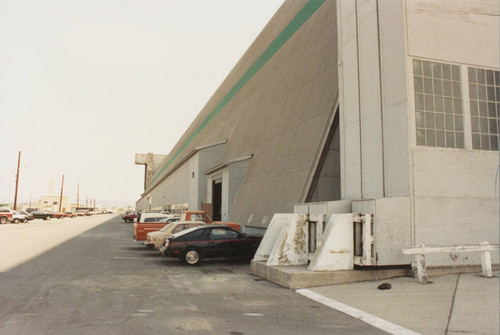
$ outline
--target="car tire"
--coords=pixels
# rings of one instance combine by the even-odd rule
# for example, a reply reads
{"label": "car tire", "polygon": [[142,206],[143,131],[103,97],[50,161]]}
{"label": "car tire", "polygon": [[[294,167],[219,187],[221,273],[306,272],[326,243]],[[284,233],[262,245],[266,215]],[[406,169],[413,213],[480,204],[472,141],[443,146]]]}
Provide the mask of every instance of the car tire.
{"label": "car tire", "polygon": [[49,220],[52,218],[49,216],[47,216],[43,219],[45,220]]}
{"label": "car tire", "polygon": [[0,217],[0,224],[6,224],[8,221],[7,217]]}
{"label": "car tire", "polygon": [[199,263],[200,257],[199,253],[195,250],[194,249],[190,249],[185,252],[183,258],[184,262],[188,264],[189,265],[195,265]]}
{"label": "car tire", "polygon": [[19,218],[18,220],[17,218],[13,220],[13,223],[18,224],[19,222]]}
{"label": "car tire", "polygon": [[27,223],[28,221],[28,219],[26,219],[22,221],[24,222],[22,223]]}

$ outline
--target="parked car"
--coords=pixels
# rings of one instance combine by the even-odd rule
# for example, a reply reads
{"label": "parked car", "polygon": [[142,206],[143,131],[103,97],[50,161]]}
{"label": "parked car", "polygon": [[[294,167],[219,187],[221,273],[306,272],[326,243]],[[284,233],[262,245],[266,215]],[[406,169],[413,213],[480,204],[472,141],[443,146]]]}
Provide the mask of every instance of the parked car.
{"label": "parked car", "polygon": [[196,227],[207,224],[204,222],[196,222],[190,221],[188,222],[184,221],[180,222],[179,221],[167,223],[164,227],[157,231],[146,233],[146,241],[143,242],[148,248],[155,249],[159,249],[164,243],[166,238],[176,233],[193,227]]}
{"label": "parked car", "polygon": [[14,212],[9,208],[7,207],[0,207],[0,224],[5,224],[8,222],[12,221],[13,219]]}
{"label": "parked car", "polygon": [[69,212],[64,212],[63,215],[63,217],[66,217],[73,218],[77,216],[74,212],[68,211]]}
{"label": "parked car", "polygon": [[13,215],[12,223],[16,223],[23,222],[23,223],[28,222],[28,220],[25,214],[21,214],[21,213],[17,211],[13,211],[14,214]]}
{"label": "parked car", "polygon": [[262,239],[262,236],[252,236],[241,233],[230,227],[219,225],[208,225],[188,229],[175,234],[167,238],[160,250],[164,256],[178,258],[190,265],[198,264],[201,259],[208,258],[231,257],[242,257],[248,259],[252,259]]}
{"label": "parked car", "polygon": [[177,217],[177,216],[173,214],[155,213],[143,213],[136,219],[139,221],[134,223],[133,231],[133,235],[136,240],[141,241],[145,241],[147,233],[157,231],[165,226],[167,223],[159,222],[164,219],[169,219]]}
{"label": "parked car", "polygon": [[54,213],[43,210],[32,211],[31,214],[36,219],[40,219],[49,220],[54,217]]}
{"label": "parked car", "polygon": [[64,214],[60,212],[53,212],[53,217],[59,219],[60,219],[64,218]]}
{"label": "parked car", "polygon": [[138,213],[136,212],[128,212],[123,215],[122,214],[122,219],[123,219],[125,223],[130,223],[134,222],[138,215]]}
{"label": "parked car", "polygon": [[17,212],[21,213],[19,214],[24,214],[29,221],[34,219],[34,218],[31,214],[26,211],[21,210]]}

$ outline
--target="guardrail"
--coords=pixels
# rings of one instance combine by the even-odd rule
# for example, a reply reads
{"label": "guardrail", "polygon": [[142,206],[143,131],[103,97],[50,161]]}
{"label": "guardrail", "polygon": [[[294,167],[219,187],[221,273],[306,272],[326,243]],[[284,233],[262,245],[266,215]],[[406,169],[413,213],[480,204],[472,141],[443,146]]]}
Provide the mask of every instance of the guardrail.
{"label": "guardrail", "polygon": [[482,273],[484,277],[492,277],[491,256],[490,252],[499,249],[499,244],[493,244],[491,245],[487,242],[483,242],[478,245],[457,246],[435,247],[426,247],[421,243],[418,247],[407,249],[403,249],[403,254],[415,255],[417,268],[417,279],[420,284],[428,284],[425,259],[425,254],[438,253],[472,252],[481,252]]}

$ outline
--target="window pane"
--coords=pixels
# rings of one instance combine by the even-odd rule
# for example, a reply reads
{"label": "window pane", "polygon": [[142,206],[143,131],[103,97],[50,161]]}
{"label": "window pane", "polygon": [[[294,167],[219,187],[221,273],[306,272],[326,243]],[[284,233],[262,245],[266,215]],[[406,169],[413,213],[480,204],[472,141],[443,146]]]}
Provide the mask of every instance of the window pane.
{"label": "window pane", "polygon": [[496,112],[496,108],[495,103],[491,102],[492,103],[488,103],[488,116],[492,118],[496,118],[497,116]]}
{"label": "window pane", "polygon": [[444,111],[444,107],[443,98],[439,96],[435,96],[434,103],[434,107],[436,112],[438,112],[442,113]]}
{"label": "window pane", "polygon": [[494,75],[494,71],[490,70],[487,70],[486,73],[486,84],[489,85],[495,85]]}
{"label": "window pane", "polygon": [[488,101],[495,101],[495,88],[492,86],[487,86],[487,97]]}
{"label": "window pane", "polygon": [[413,60],[413,67],[414,75],[421,76],[422,76],[423,72],[422,71],[422,61],[418,60]]}
{"label": "window pane", "polygon": [[452,86],[451,81],[444,80],[443,83],[443,95],[446,96],[451,97],[452,95]]}
{"label": "window pane", "polygon": [[414,86],[415,92],[422,93],[423,93],[423,79],[420,77],[414,77]]}
{"label": "window pane", "polygon": [[455,81],[460,81],[460,70],[459,66],[455,65],[453,65],[452,68],[452,79]]}
{"label": "window pane", "polygon": [[435,122],[434,113],[425,113],[425,127],[428,129],[435,129]]}
{"label": "window pane", "polygon": [[451,66],[448,64],[442,64],[442,69],[443,79],[447,79],[451,80]]}
{"label": "window pane", "polygon": [[446,130],[453,131],[454,129],[454,124],[453,115],[445,114],[445,126]]}
{"label": "window pane", "polygon": [[490,145],[489,136],[487,135],[481,135],[481,149],[484,150],[490,150]]}
{"label": "window pane", "polygon": [[445,113],[453,113],[453,106],[452,99],[450,98],[444,98],[444,109]]}
{"label": "window pane", "polygon": [[427,94],[433,94],[432,79],[428,78],[424,78],[424,93]]}
{"label": "window pane", "polygon": [[434,111],[434,100],[432,95],[425,95],[425,110],[428,111]]}
{"label": "window pane", "polygon": [[443,95],[442,80],[436,79],[433,80],[433,84],[434,94],[437,95]]}
{"label": "window pane", "polygon": [[434,78],[440,78],[442,77],[441,64],[442,63],[432,63],[433,75]]}
{"label": "window pane", "polygon": [[500,71],[494,71],[495,81],[495,85],[500,86]]}
{"label": "window pane", "polygon": [[427,144],[429,146],[434,146],[436,145],[435,140],[435,131],[433,130],[426,130],[426,134]]}
{"label": "window pane", "polygon": [[423,111],[424,109],[424,100],[423,95],[419,94],[415,94],[415,106],[416,110],[420,110]]}
{"label": "window pane", "polygon": [[439,147],[446,147],[445,134],[445,132],[443,131],[437,131],[436,134],[436,146]]}
{"label": "window pane", "polygon": [[464,148],[464,134],[459,132],[460,133],[456,133],[455,140],[456,138],[456,148]]}
{"label": "window pane", "polygon": [[424,113],[422,112],[416,112],[416,127],[419,128],[425,128],[425,120]]}
{"label": "window pane", "polygon": [[444,122],[444,114],[437,114],[435,115],[436,129],[440,130],[444,130],[445,129]]}
{"label": "window pane", "polygon": [[485,84],[485,71],[482,69],[477,69],[477,75],[478,83],[481,84]]}
{"label": "window pane", "polygon": [[454,107],[453,109],[455,114],[461,115],[462,113],[462,100],[460,99],[453,99],[453,103]]}
{"label": "window pane", "polygon": [[469,84],[469,91],[470,99],[477,99],[477,85],[475,84]]}
{"label": "window pane", "polygon": [[432,72],[431,63],[427,61],[423,61],[423,73],[425,77],[432,77]]}
{"label": "window pane", "polygon": [[492,134],[498,134],[497,124],[497,120],[495,119],[489,119],[489,133]]}
{"label": "window pane", "polygon": [[486,117],[488,115],[487,110],[487,106],[486,102],[482,101],[480,101],[479,104],[479,115],[483,117]]}
{"label": "window pane", "polygon": [[469,67],[468,70],[469,82],[472,83],[477,83],[477,72],[476,68],[473,68]]}
{"label": "window pane", "polygon": [[455,130],[458,131],[462,131],[464,130],[463,125],[463,118],[460,116],[456,116],[455,119]]}
{"label": "window pane", "polygon": [[426,145],[425,138],[425,130],[417,129],[417,145],[420,145],[424,146]]}
{"label": "window pane", "polygon": [[454,148],[455,146],[455,137],[453,132],[446,132],[446,146],[450,148]]}
{"label": "window pane", "polygon": [[470,103],[470,107],[471,115],[479,115],[478,110],[478,103],[476,101],[472,101],[471,99]]}
{"label": "window pane", "polygon": [[453,87],[453,96],[456,97],[461,97],[461,87],[460,82],[454,82],[452,83]]}
{"label": "window pane", "polygon": [[493,136],[495,135],[491,136],[490,137],[490,146],[491,150],[499,151],[498,150],[498,136]]}
{"label": "window pane", "polygon": [[480,132],[484,134],[488,134],[488,119],[486,118],[480,118]]}
{"label": "window pane", "polygon": [[482,85],[478,85],[478,99],[481,100],[486,100],[486,86]]}
{"label": "window pane", "polygon": [[481,149],[480,140],[480,135],[478,134],[473,134],[472,137],[473,145],[473,149]]}
{"label": "window pane", "polygon": [[471,117],[471,124],[472,132],[478,133],[480,131],[479,122],[479,118],[477,117]]}

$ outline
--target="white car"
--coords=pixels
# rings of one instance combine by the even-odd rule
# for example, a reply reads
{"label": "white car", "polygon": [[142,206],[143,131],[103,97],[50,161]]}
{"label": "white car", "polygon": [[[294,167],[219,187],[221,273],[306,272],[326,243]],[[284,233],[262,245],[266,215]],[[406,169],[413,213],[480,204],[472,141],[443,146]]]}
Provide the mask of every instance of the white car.
{"label": "white car", "polygon": [[12,223],[27,222],[28,222],[28,219],[26,215],[21,213],[17,211],[13,211],[13,214]]}
{"label": "white car", "polygon": [[177,222],[172,222],[166,225],[158,231],[147,233],[146,237],[146,241],[143,243],[149,248],[154,249],[158,249],[162,246],[166,239],[168,237],[175,233],[182,231],[189,228],[201,226],[206,224],[205,222],[197,221],[179,221]]}

